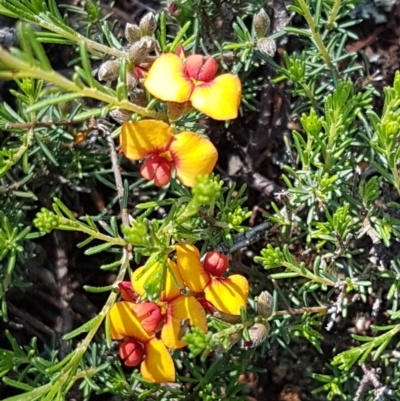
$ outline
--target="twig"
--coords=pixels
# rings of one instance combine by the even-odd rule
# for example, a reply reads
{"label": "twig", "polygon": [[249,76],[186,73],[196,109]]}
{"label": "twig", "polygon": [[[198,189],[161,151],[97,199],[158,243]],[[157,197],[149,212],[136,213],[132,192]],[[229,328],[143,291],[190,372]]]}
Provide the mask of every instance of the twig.
{"label": "twig", "polygon": [[327,312],[328,308],[327,306],[320,306],[316,307],[309,307],[294,309],[290,309],[273,312],[272,316],[277,316],[290,315],[294,316],[295,315],[301,315],[305,313],[318,313]]}
{"label": "twig", "polygon": [[363,377],[357,390],[356,395],[353,399],[353,401],[359,401],[361,396],[365,390],[366,386],[370,383],[372,384],[375,390],[375,401],[383,401],[384,394],[388,394],[389,396],[393,396],[393,390],[389,389],[385,386],[380,383],[379,376],[381,372],[381,368],[367,368],[366,364],[362,364],[362,369],[364,373]]}
{"label": "twig", "polygon": [[39,122],[16,123],[6,123],[4,129],[7,130],[21,129],[42,128],[49,128],[53,126],[73,125],[77,124],[81,124],[81,123],[86,121],[87,119],[86,117],[85,119],[77,120],[61,120],[57,121]]}
{"label": "twig", "polygon": [[66,250],[66,246],[65,233],[57,230],[53,230],[51,235],[55,246],[55,250],[54,254],[55,276],[58,286],[61,311],[56,321],[55,329],[57,333],[60,346],[60,354],[63,358],[68,352],[68,342],[62,339],[64,335],[72,330],[73,326],[73,313],[69,304],[72,294],[69,287],[68,270],[68,258]]}
{"label": "twig", "polygon": [[121,213],[121,219],[124,226],[129,226],[129,219],[127,211],[124,207],[124,200],[123,202],[124,195],[124,191],[122,178],[120,169],[118,163],[118,158],[117,153],[115,147],[114,141],[107,126],[103,124],[98,123],[96,127],[104,133],[107,143],[109,147],[112,169],[114,174],[115,182],[117,190],[117,194],[119,201]]}

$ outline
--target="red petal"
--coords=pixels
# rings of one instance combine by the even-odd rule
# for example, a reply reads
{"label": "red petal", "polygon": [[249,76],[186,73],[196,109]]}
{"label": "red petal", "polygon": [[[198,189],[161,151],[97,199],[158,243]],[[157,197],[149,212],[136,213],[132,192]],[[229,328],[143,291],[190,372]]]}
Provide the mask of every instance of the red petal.
{"label": "red petal", "polygon": [[228,258],[224,255],[220,253],[215,251],[211,251],[206,254],[203,265],[206,270],[210,273],[215,276],[220,276],[225,273],[228,267],[229,263],[229,262]]}
{"label": "red petal", "polygon": [[171,176],[172,167],[170,162],[166,159],[156,154],[152,154],[141,166],[140,172],[143,177],[148,180],[154,180],[154,184],[159,187],[164,186],[170,182]]}
{"label": "red petal", "polygon": [[208,82],[212,80],[213,80],[218,70],[218,65],[214,58],[210,57],[205,60],[205,61],[198,75],[198,80],[204,82]]}
{"label": "red petal", "polygon": [[141,361],[144,355],[144,350],[138,341],[131,339],[127,339],[120,345],[119,350],[119,354],[120,358],[124,360],[125,365],[131,367],[137,366]]}
{"label": "red petal", "polygon": [[156,329],[160,323],[163,317],[160,308],[155,304],[151,302],[142,302],[144,303],[133,304],[132,309],[134,314],[140,321],[143,328],[149,333],[153,333]]}
{"label": "red petal", "polygon": [[125,301],[135,302],[138,297],[138,295],[133,291],[131,282],[129,281],[123,281],[118,284],[118,285],[122,299]]}

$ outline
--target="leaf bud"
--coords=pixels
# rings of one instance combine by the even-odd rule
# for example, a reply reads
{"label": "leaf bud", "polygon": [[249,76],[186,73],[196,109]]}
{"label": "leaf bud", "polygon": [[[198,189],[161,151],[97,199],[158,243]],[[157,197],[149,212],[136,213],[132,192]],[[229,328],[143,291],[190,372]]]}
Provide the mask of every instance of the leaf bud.
{"label": "leaf bud", "polygon": [[268,318],[272,315],[273,307],[273,299],[271,294],[267,291],[262,291],[257,298],[257,309],[258,315],[264,318]]}
{"label": "leaf bud", "polygon": [[36,217],[33,221],[34,224],[38,230],[42,232],[49,233],[54,229],[58,227],[59,221],[59,219],[57,215],[53,212],[45,208],[41,208],[40,212],[37,213]]}
{"label": "leaf bud", "polygon": [[125,36],[128,42],[132,44],[140,40],[141,36],[140,29],[138,25],[134,24],[127,23],[125,29]]}
{"label": "leaf bud", "polygon": [[145,221],[132,219],[131,226],[121,226],[121,230],[124,235],[127,242],[133,245],[144,245],[147,241],[147,225]]}
{"label": "leaf bud", "polygon": [[98,79],[101,81],[112,81],[118,78],[120,65],[117,61],[116,61],[111,60],[107,61],[101,65],[98,71]]}
{"label": "leaf bud", "polygon": [[260,345],[266,340],[269,330],[269,324],[256,323],[248,329],[249,336],[251,343],[251,348],[254,348]]}
{"label": "leaf bud", "polygon": [[134,64],[140,64],[144,61],[147,56],[149,52],[149,49],[146,41],[141,40],[137,42],[133,44],[132,44],[128,50],[128,57],[130,62]]}
{"label": "leaf bud", "polygon": [[260,52],[268,57],[272,57],[275,55],[276,49],[276,45],[275,41],[269,38],[262,38],[257,40],[257,48]]}
{"label": "leaf bud", "polygon": [[195,184],[192,190],[193,200],[199,205],[208,205],[215,201],[215,200],[219,198],[221,192],[221,188],[222,182],[214,177],[213,175],[205,175],[201,176],[197,176],[195,180]]}
{"label": "leaf bud", "polygon": [[153,13],[149,12],[142,18],[139,25],[140,31],[142,36],[152,36],[154,33],[157,27],[157,25],[155,17]]}
{"label": "leaf bud", "polygon": [[254,16],[253,23],[253,27],[255,35],[257,39],[263,38],[267,33],[269,29],[270,25],[270,19],[268,15],[262,7],[259,12]]}

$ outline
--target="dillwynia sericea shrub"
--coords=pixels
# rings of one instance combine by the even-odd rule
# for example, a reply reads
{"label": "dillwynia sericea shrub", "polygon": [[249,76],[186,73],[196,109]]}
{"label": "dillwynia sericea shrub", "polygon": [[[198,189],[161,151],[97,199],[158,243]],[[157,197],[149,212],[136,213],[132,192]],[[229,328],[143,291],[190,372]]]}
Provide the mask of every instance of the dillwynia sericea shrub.
{"label": "dillwynia sericea shrub", "polygon": [[[398,249],[400,196],[400,73],[395,73],[393,85],[379,92],[376,74],[371,76],[365,57],[345,49],[355,35],[357,22],[350,13],[359,0],[229,1],[191,0],[171,1],[123,26],[100,0],[81,1],[81,6],[57,5],[56,0],[0,0],[0,14],[15,22],[0,31],[0,75],[3,95],[0,111],[0,293],[2,321],[7,330],[0,334],[0,369],[2,398],[10,401],[93,399],[104,393],[111,399],[188,400],[246,400],[250,393],[250,376],[273,397],[278,397],[282,372],[295,387],[295,399],[383,400],[400,398],[399,318],[400,260]],[[84,249],[77,263],[85,257],[99,256],[97,274],[106,272],[111,280],[98,287],[89,281],[82,291],[104,294],[98,311],[74,326],[53,330],[38,320],[12,303],[38,284],[31,279],[32,271],[50,274],[44,265],[46,248],[56,247],[53,300],[64,322],[72,319],[68,282],[65,237]],[[227,153],[217,137],[209,138],[214,129],[229,140],[242,164],[242,179],[225,171]],[[262,218],[249,211],[243,177],[249,177],[251,189],[262,193]],[[258,172],[273,148],[275,160],[276,184],[269,181]],[[263,112],[266,103],[288,123],[278,126]],[[257,112],[264,130],[254,129]],[[17,337],[15,319],[26,333]],[[100,191],[104,201],[95,214]]]}

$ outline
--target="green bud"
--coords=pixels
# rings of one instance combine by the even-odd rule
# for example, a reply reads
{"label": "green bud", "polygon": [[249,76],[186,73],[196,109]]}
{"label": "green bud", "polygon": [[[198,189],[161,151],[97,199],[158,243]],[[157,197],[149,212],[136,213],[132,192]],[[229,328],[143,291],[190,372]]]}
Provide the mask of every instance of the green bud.
{"label": "green bud", "polygon": [[36,217],[33,221],[34,224],[37,229],[42,232],[49,233],[54,229],[58,227],[59,223],[59,217],[53,212],[45,208],[43,208],[37,213]]}
{"label": "green bud", "polygon": [[144,16],[141,20],[139,25],[140,31],[142,36],[152,36],[156,30],[157,26],[156,20],[154,14],[150,12]]}
{"label": "green bud", "polygon": [[131,221],[131,226],[127,227],[128,226],[122,226],[121,229],[124,235],[127,242],[133,245],[144,245],[148,240],[147,236],[148,228],[145,220],[135,220],[135,219]]}
{"label": "green bud", "polygon": [[268,15],[262,7],[259,12],[254,16],[253,23],[253,27],[256,38],[259,39],[265,36],[267,33],[269,29],[270,25],[270,19]]}
{"label": "green bud", "polygon": [[309,115],[305,114],[302,115],[301,120],[302,125],[304,129],[307,133],[308,134],[314,137],[318,136],[321,130],[323,118],[318,118],[316,111],[312,108],[310,111]]}
{"label": "green bud", "polygon": [[215,177],[213,174],[196,177],[195,184],[192,190],[193,198],[197,204],[202,205],[208,205],[216,201],[219,197],[221,193],[221,189],[223,182]]}

